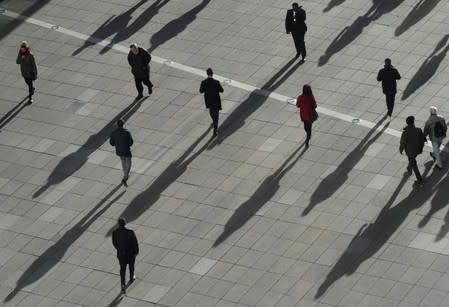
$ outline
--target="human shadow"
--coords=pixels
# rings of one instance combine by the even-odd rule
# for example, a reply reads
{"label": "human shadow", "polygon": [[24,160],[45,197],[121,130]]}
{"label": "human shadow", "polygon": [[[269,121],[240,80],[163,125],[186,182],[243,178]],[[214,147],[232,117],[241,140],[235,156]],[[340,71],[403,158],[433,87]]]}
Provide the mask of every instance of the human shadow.
{"label": "human shadow", "polygon": [[[346,182],[349,173],[360,160],[361,160],[368,149],[383,133],[388,128],[388,124],[384,126],[380,132],[376,130],[379,128],[386,118],[386,114],[367,134],[357,146],[354,150],[352,150],[336,169],[330,174],[325,177],[320,183],[311,196],[309,205],[302,211],[302,216],[306,216],[315,206],[329,198]],[[376,131],[378,132],[373,136]]]}
{"label": "human shadow", "polygon": [[326,50],[324,55],[320,57],[318,62],[318,66],[322,66],[326,64],[331,57],[343,49],[355,40],[363,31],[370,23],[378,19],[384,15],[390,12],[400,5],[404,0],[373,0],[373,3],[369,10],[362,16],[360,16],[355,20],[351,26],[345,27],[331,43]]}
{"label": "human shadow", "polygon": [[138,100],[134,100],[132,103],[119,113],[105,126],[97,133],[90,136],[85,143],[74,152],[66,156],[57,164],[48,177],[45,185],[44,185],[33,194],[33,198],[39,197],[44,192],[51,186],[60,183],[72,175],[82,167],[87,161],[90,155],[103,145],[109,138],[111,133],[115,128],[116,123],[118,119],[122,119],[125,122],[137,111],[142,103],[147,97]]}
{"label": "human shadow", "polygon": [[344,0],[331,0],[327,6],[327,7],[323,9],[323,12],[328,12],[335,7],[340,5],[346,1]]}
{"label": "human shadow", "polygon": [[403,93],[402,100],[405,100],[415,92],[429,80],[431,79],[438,69],[440,65],[446,56],[449,50],[449,44],[447,44],[449,39],[449,35],[445,35],[440,41],[435,48],[432,53],[424,62],[409,82],[406,87]]}
{"label": "human shadow", "polygon": [[153,52],[157,48],[169,40],[175,37],[186,29],[188,25],[194,21],[199,13],[208,5],[211,0],[202,0],[202,2],[181,16],[169,22],[162,27],[157,33],[153,34],[150,40],[150,47],[147,52]]}
{"label": "human shadow", "polygon": [[143,12],[130,24],[129,23],[132,19],[132,14],[141,6],[149,0],[142,0],[134,6],[118,16],[112,16],[107,20],[87,39],[83,45],[72,53],[72,56],[79,54],[83,50],[100,42],[113,35],[115,36],[110,41],[110,43],[101,50],[99,54],[103,54],[112,48],[112,46],[129,38],[135,33],[145,26],[154,16],[156,16],[161,8],[171,0],[157,0]]}
{"label": "human shadow", "polygon": [[395,32],[395,36],[399,36],[405,32],[411,27],[417,23],[431,12],[438,4],[441,0],[420,0],[414,7],[410,13],[406,17],[400,25],[396,28]]}
{"label": "human shadow", "polygon": [[[283,177],[296,163],[303,155],[306,151],[305,143],[304,143],[296,149],[273,174],[267,177],[249,199],[240,205],[238,209],[233,214],[226,223],[223,231],[213,244],[214,248],[223,242],[236,231],[242,227],[273,197],[280,187],[280,181]],[[299,151],[301,153],[297,155]]]}
{"label": "human shadow", "polygon": [[[398,229],[412,211],[417,209],[431,196],[431,187],[437,183],[441,177],[441,173],[437,173],[433,172],[426,184],[423,188],[415,187],[410,194],[393,207],[392,206],[405,183],[410,176],[406,171],[401,181],[384,207],[379,214],[374,222],[362,226],[331,270],[324,281],[319,287],[315,296],[316,299],[322,296],[330,286],[345,275],[352,275],[359,267],[364,262],[381,250],[381,249]],[[431,168],[431,163],[427,163],[422,178],[426,178]]]}
{"label": "human shadow", "polygon": [[291,66],[296,59],[294,58],[287,62],[284,66],[259,89],[252,91],[248,97],[242,102],[228,115],[219,128],[219,135],[209,148],[212,149],[214,145],[220,144],[228,137],[244,126],[247,119],[259,108],[264,104],[271,92],[275,90],[296,71],[297,68],[304,63],[300,61],[295,64],[296,65]]}
{"label": "human shadow", "polygon": [[22,101],[17,104],[10,110],[4,115],[0,118],[0,132],[3,127],[4,127],[20,113],[28,104],[27,105],[28,98],[24,98]]}
{"label": "human shadow", "polygon": [[[211,139],[208,140],[202,147],[192,154],[194,150],[207,135],[211,131],[212,127],[210,126],[183,154],[183,155],[169,165],[146,190],[141,193],[134,198],[120,215],[120,216],[125,218],[128,223],[135,220],[158,201],[163,191],[165,190],[183,174],[186,170],[188,165],[197,157],[209,146]],[[108,231],[107,236],[111,235],[113,228]]]}
{"label": "human shadow", "polygon": [[73,227],[66,231],[62,237],[50,247],[32,263],[30,265],[20,277],[17,282],[16,286],[13,290],[4,300],[4,302],[9,302],[18,292],[42,278],[46,274],[51,271],[62,258],[69,248],[77,239],[81,237],[86,230],[112,205],[126,192],[124,190],[114,197],[114,194],[120,189],[121,185],[117,185],[78,222]]}

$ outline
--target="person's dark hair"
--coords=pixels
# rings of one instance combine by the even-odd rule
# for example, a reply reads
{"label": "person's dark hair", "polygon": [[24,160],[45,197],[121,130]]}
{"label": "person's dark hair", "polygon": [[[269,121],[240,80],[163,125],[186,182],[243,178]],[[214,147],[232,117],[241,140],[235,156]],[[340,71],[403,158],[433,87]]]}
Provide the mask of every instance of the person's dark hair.
{"label": "person's dark hair", "polygon": [[206,71],[206,72],[208,76],[212,76],[213,74],[213,70],[210,68],[209,67]]}
{"label": "person's dark hair", "polygon": [[406,119],[407,126],[408,125],[414,125],[415,120],[414,116],[408,116]]}
{"label": "person's dark hair", "polygon": [[391,66],[391,59],[387,58],[385,60],[385,65],[387,66]]}
{"label": "person's dark hair", "polygon": [[305,96],[313,97],[313,93],[310,85],[306,84],[303,87],[302,95],[303,94]]}
{"label": "person's dark hair", "polygon": [[299,4],[295,2],[296,3],[292,3],[292,7],[294,8],[298,8],[299,6]]}
{"label": "person's dark hair", "polygon": [[121,217],[118,219],[118,223],[120,227],[124,227],[126,225],[126,221],[125,218]]}
{"label": "person's dark hair", "polygon": [[124,121],[120,119],[118,120],[117,121],[117,125],[119,128],[123,128],[124,124]]}

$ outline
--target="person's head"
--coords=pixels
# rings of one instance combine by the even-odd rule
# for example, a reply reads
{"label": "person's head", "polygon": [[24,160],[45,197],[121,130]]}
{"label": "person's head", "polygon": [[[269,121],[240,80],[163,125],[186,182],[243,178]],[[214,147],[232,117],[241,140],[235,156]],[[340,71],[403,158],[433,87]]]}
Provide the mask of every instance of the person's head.
{"label": "person's head", "polygon": [[126,225],[126,221],[125,218],[121,217],[118,219],[118,224],[120,227],[124,227]]}
{"label": "person's head", "polygon": [[124,124],[124,121],[120,119],[117,121],[117,125],[119,128],[123,128]]}
{"label": "person's head", "polygon": [[20,49],[24,51],[25,50],[29,48],[29,43],[26,41],[22,41],[20,45]]}
{"label": "person's head", "polygon": [[297,10],[299,7],[298,3],[294,2],[296,3],[293,3],[292,6],[293,10]]}
{"label": "person's head", "polygon": [[303,94],[305,96],[313,96],[313,93],[310,85],[306,84],[303,87],[302,95]]}
{"label": "person's head", "polygon": [[389,66],[387,67],[391,66],[391,59],[387,58],[385,60],[385,66]]}
{"label": "person's head", "polygon": [[408,116],[406,119],[406,121],[407,125],[412,126],[410,125],[414,125],[415,120],[414,116]]}
{"label": "person's head", "polygon": [[206,71],[208,77],[212,77],[213,76],[213,72],[212,68],[208,68]]}
{"label": "person's head", "polygon": [[437,115],[438,109],[437,111],[437,107],[433,106],[431,106],[430,109],[430,114],[433,115]]}
{"label": "person's head", "polygon": [[130,45],[130,49],[133,54],[137,55],[138,53],[138,45],[135,43],[134,43]]}

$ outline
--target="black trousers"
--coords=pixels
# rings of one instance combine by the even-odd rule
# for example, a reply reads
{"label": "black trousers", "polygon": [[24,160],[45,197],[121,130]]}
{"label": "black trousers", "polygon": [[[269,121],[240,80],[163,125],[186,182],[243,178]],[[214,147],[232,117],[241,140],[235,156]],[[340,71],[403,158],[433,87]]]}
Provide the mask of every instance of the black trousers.
{"label": "black trousers", "polygon": [[296,49],[298,55],[301,55],[303,59],[306,57],[306,48],[304,39],[305,35],[305,33],[304,32],[296,31],[291,31],[292,35]]}
{"label": "black trousers", "polygon": [[415,174],[416,178],[418,181],[422,181],[422,177],[419,171],[417,164],[416,158],[414,157],[408,157],[408,161],[409,161],[407,168],[410,172],[412,169]]}
{"label": "black trousers", "polygon": [[134,76],[136,88],[138,92],[139,95],[142,95],[143,93],[143,87],[142,83],[145,84],[149,89],[154,86],[153,85],[150,80],[149,75],[143,78]]}
{"label": "black trousers", "polygon": [[125,280],[126,270],[126,266],[129,265],[130,279],[133,278],[134,274],[135,256],[131,256],[125,255],[127,256],[118,256],[118,258],[120,265],[120,271],[121,285],[124,286],[125,286],[126,282]]}
{"label": "black trousers", "polygon": [[213,126],[214,132],[215,134],[218,130],[219,113],[219,109],[209,109],[209,113],[211,118],[213,122]]}
{"label": "black trousers", "polygon": [[29,92],[29,97],[31,98],[33,96],[35,88],[33,86],[33,79],[29,78],[24,78],[25,82],[28,86]]}
{"label": "black trousers", "polygon": [[311,140],[312,128],[312,122],[310,121],[304,121],[304,129],[306,133],[307,137],[306,140],[306,144],[308,145],[309,143],[310,138]]}
{"label": "black trousers", "polygon": [[391,116],[393,111],[395,100],[395,93],[387,93],[389,94],[385,94],[386,98],[387,112],[388,116]]}

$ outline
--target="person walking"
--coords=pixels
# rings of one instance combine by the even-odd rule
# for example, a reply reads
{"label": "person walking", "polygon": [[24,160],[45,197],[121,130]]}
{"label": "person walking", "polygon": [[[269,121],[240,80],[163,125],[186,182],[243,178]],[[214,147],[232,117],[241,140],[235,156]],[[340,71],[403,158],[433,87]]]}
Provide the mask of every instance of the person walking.
{"label": "person walking", "polygon": [[219,112],[222,108],[220,94],[224,92],[223,88],[218,80],[213,79],[213,71],[210,67],[206,71],[207,75],[207,79],[202,81],[200,87],[200,93],[204,94],[205,105],[209,110],[210,117],[212,118],[213,132],[214,137],[218,135],[218,130]]}
{"label": "person walking", "polygon": [[400,141],[400,146],[399,151],[402,156],[404,149],[409,161],[407,168],[407,171],[411,174],[413,169],[417,180],[414,182],[422,187],[423,184],[423,179],[419,171],[416,160],[417,156],[422,153],[424,145],[425,140],[424,135],[421,128],[417,128],[414,124],[415,120],[413,116],[408,116],[406,119],[407,126],[403,130]]}
{"label": "person walking", "polygon": [[309,142],[311,138],[312,130],[312,124],[317,118],[317,114],[315,109],[317,108],[317,104],[315,99],[310,85],[306,84],[303,87],[302,94],[297,97],[296,104],[300,111],[300,117],[304,124],[304,129],[307,135],[306,140],[306,148],[310,147],[309,146]]}
{"label": "person walking", "polygon": [[124,124],[123,120],[117,120],[117,129],[112,132],[110,138],[110,145],[115,147],[116,155],[120,157],[122,165],[123,171],[123,175],[122,184],[126,187],[128,187],[127,180],[128,180],[131,167],[131,160],[132,156],[130,148],[133,144],[133,139],[130,132],[124,128]]}
{"label": "person walking", "polygon": [[292,9],[287,10],[285,21],[286,34],[292,34],[293,40],[297,51],[296,58],[298,58],[301,54],[303,63],[306,59],[306,48],[304,38],[305,40],[305,34],[307,31],[307,27],[305,22],[306,18],[306,13],[304,9],[295,2],[292,5]]}
{"label": "person walking", "polygon": [[390,122],[394,106],[395,101],[395,97],[397,90],[397,80],[402,79],[397,69],[393,67],[391,63],[391,59],[387,58],[385,62],[384,68],[380,69],[377,76],[377,81],[382,82],[382,90],[386,97],[387,112],[388,118],[388,122]]}
{"label": "person walking", "polygon": [[37,78],[37,67],[35,61],[34,55],[32,53],[31,47],[27,41],[22,41],[20,47],[16,61],[16,63],[20,65],[21,73],[28,87],[29,92],[28,101],[30,104],[33,103],[33,97],[35,89],[33,83]]}
{"label": "person walking", "polygon": [[128,56],[128,62],[131,67],[131,70],[134,77],[135,81],[136,88],[138,92],[137,100],[143,97],[143,88],[142,83],[148,87],[148,92],[150,96],[152,93],[153,84],[150,80],[150,68],[149,64],[151,60],[151,56],[148,51],[138,46],[138,45],[134,43],[130,45],[130,50]]}
{"label": "person walking", "polygon": [[117,257],[119,261],[120,267],[121,290],[124,295],[126,292],[126,285],[125,281],[126,269],[127,265],[129,266],[129,270],[130,276],[129,284],[133,283],[136,278],[134,274],[135,264],[135,259],[139,252],[139,247],[137,239],[134,231],[125,227],[126,223],[125,219],[121,217],[118,220],[118,228],[112,232],[112,241],[113,245],[117,251]]}
{"label": "person walking", "polygon": [[443,167],[440,151],[440,147],[442,143],[442,140],[446,137],[447,127],[446,123],[444,118],[438,115],[437,108],[434,106],[430,106],[430,115],[428,119],[425,124],[424,131],[424,137],[427,138],[428,136],[432,144],[433,152],[430,153],[431,156],[437,164],[436,168],[441,170]]}

